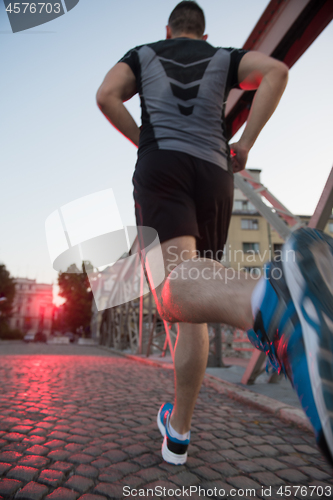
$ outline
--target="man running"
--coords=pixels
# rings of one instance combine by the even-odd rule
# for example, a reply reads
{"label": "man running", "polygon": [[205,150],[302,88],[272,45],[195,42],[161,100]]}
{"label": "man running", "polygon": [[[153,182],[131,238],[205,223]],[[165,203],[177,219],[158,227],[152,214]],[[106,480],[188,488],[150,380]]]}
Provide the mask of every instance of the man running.
{"label": "man running", "polygon": [[[159,248],[151,248],[146,257],[146,269],[159,313],[164,320],[179,324],[174,363],[175,371],[175,403],[164,403],[158,413],[157,423],[163,436],[162,455],[167,462],[181,464],[186,462],[192,414],[205,372],[209,346],[207,322],[224,323],[249,331],[250,341],[268,354],[273,364],[288,375],[314,428],[318,444],[326,455],[333,459],[333,410],[332,406],[333,368],[332,360],[333,342],[333,276],[333,240],[322,233],[312,230],[301,230],[294,233],[284,247],[282,263],[270,263],[259,283],[244,274],[226,283],[224,268],[216,259],[225,245],[232,210],[233,194],[233,172],[244,170],[248,155],[260,132],[276,108],[287,83],[288,69],[285,64],[260,53],[228,48],[213,47],[206,41],[204,13],[195,1],[186,0],[179,3],[171,13],[166,30],[166,40],[136,47],[128,52],[107,74],[97,94],[98,105],[110,122],[138,148],[138,158],[133,178],[136,218],[140,236],[140,226],[153,227],[159,235],[165,268],[165,279],[157,286],[160,269]],[[224,109],[229,91],[234,87],[256,91],[246,126],[239,141],[228,147],[224,127]],[[122,103],[137,93],[141,96],[142,124],[140,129]]]}

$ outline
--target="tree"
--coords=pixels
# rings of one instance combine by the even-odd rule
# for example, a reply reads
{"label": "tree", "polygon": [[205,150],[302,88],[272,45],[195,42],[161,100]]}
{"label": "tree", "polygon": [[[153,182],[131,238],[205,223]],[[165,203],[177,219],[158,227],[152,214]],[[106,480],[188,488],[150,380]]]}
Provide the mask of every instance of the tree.
{"label": "tree", "polygon": [[14,279],[10,277],[10,273],[6,269],[5,265],[0,264],[0,337],[7,336],[9,329],[9,320],[12,314],[13,303],[15,295],[15,284]]}
{"label": "tree", "polygon": [[92,301],[93,297],[86,270],[92,267],[88,262],[82,264],[82,271],[79,270],[75,264],[73,264],[68,268],[66,272],[59,272],[58,278],[58,282],[60,289],[59,295],[67,300],[66,301],[63,306],[64,310],[64,317],[67,327],[74,333],[79,329],[84,330],[85,332],[89,331],[92,312]]}

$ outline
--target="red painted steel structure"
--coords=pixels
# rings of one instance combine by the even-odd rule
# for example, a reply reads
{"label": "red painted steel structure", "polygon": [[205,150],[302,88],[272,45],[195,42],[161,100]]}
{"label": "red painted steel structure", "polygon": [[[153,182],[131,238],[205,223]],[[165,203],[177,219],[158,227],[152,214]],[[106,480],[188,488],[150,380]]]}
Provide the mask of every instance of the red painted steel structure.
{"label": "red painted steel structure", "polygon": [[[290,69],[329,23],[333,18],[333,0],[271,0],[243,47],[248,50],[256,50],[271,56],[286,63]],[[245,122],[248,116],[251,103],[255,92],[232,90],[227,103],[226,112],[226,127],[228,140],[236,133]]]}

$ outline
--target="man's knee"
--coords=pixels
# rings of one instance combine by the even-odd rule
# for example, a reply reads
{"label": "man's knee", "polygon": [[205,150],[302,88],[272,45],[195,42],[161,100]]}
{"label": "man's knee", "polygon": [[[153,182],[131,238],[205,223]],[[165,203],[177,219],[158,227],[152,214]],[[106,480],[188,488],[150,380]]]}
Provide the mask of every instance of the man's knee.
{"label": "man's knee", "polygon": [[166,291],[168,286],[167,283],[167,279],[165,279],[163,283],[155,290],[155,300],[157,309],[160,316],[162,320],[173,323],[177,321],[170,309],[170,301],[167,295]]}

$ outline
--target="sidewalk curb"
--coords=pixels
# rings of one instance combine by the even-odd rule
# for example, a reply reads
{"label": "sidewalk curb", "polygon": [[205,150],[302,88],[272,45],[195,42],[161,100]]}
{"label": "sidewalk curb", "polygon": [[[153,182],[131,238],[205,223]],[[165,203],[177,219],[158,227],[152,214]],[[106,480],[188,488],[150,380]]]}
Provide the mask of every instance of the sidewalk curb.
{"label": "sidewalk curb", "polygon": [[[204,379],[204,385],[214,388],[219,394],[226,394],[230,397],[253,407],[271,414],[281,419],[290,424],[296,425],[304,429],[313,433],[313,428],[302,410],[278,401],[267,396],[256,393],[244,387],[241,387],[234,383],[222,380],[210,374],[206,373]],[[132,360],[161,368],[169,369],[173,369],[173,365],[169,363],[155,361],[148,358],[130,354],[108,347],[100,345],[96,346]]]}
{"label": "sidewalk curb", "polygon": [[232,398],[272,414],[287,422],[301,427],[308,431],[313,432],[312,427],[307,418],[302,410],[278,401],[267,396],[256,393],[248,389],[239,386],[230,382],[222,380],[210,374],[205,374],[205,378],[204,383],[214,388],[218,393],[225,394]]}

